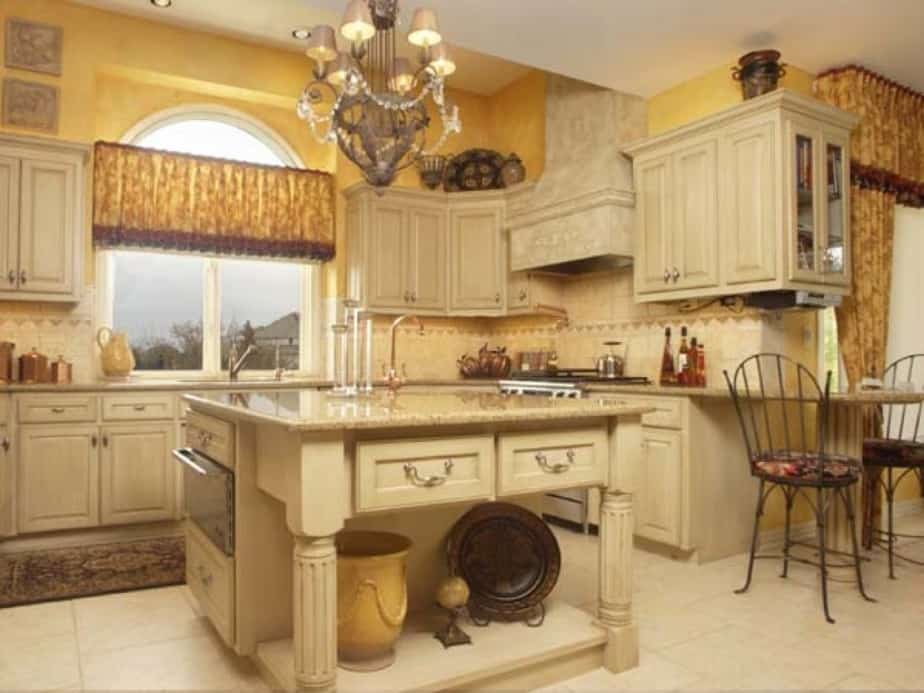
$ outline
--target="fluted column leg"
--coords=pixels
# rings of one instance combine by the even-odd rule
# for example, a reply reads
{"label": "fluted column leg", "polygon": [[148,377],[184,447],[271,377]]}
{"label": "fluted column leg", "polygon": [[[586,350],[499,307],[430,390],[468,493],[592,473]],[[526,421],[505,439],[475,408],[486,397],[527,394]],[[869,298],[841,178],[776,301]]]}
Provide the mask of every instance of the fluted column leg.
{"label": "fluted column leg", "polygon": [[610,491],[603,494],[600,517],[600,590],[598,615],[600,623],[608,629],[608,641],[604,655],[604,667],[613,672],[619,672],[636,667],[638,663],[638,630],[632,614],[632,574],[633,538],[634,531],[632,494]]}
{"label": "fluted column leg", "polygon": [[334,691],[336,686],[337,650],[337,602],[336,549],[333,536],[315,538],[296,535],[295,540],[293,567],[295,680],[299,690],[314,691]]}

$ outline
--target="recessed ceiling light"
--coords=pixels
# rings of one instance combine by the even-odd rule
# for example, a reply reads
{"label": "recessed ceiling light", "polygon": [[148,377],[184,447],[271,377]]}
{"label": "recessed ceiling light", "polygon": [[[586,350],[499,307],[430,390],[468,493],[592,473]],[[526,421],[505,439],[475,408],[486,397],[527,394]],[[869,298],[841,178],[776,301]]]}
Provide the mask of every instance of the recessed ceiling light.
{"label": "recessed ceiling light", "polygon": [[151,4],[159,8],[168,8],[172,6],[174,0],[150,0]]}
{"label": "recessed ceiling light", "polygon": [[306,27],[295,27],[291,32],[292,37],[299,40],[307,40],[311,35],[311,30]]}

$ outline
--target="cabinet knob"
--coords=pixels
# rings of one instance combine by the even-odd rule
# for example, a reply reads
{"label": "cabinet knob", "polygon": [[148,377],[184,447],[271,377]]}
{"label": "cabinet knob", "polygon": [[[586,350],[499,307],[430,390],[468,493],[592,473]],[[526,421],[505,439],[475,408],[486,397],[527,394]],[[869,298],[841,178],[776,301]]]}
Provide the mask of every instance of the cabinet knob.
{"label": "cabinet knob", "polygon": [[16,282],[16,274],[15,270],[11,269],[8,274],[8,280],[11,285],[14,285]]}
{"label": "cabinet knob", "polygon": [[670,280],[671,275],[669,269],[665,269],[663,277],[665,283],[669,282]]}
{"label": "cabinet knob", "polygon": [[495,296],[495,303],[500,303],[502,297],[500,292],[497,292]]}
{"label": "cabinet knob", "polygon": [[19,276],[21,285],[25,285],[27,280],[27,276],[25,270],[21,270]]}
{"label": "cabinet knob", "polygon": [[102,438],[102,443],[103,447],[108,447],[109,443],[109,440],[107,435],[103,435]]}
{"label": "cabinet knob", "polygon": [[408,291],[406,290],[403,297],[405,302],[407,303],[410,302],[410,291]]}
{"label": "cabinet knob", "polygon": [[96,435],[92,435],[91,438],[91,446],[95,448],[98,444],[98,439]]}
{"label": "cabinet knob", "polygon": [[518,294],[518,299],[522,301],[527,299],[528,295],[528,293],[526,289],[520,289],[519,293]]}
{"label": "cabinet knob", "polygon": [[417,300],[417,296],[416,292],[411,292],[410,297],[411,302],[416,302]]}
{"label": "cabinet knob", "polygon": [[680,275],[680,274],[679,270],[675,267],[674,266],[671,276],[674,282],[675,282],[679,279]]}
{"label": "cabinet knob", "polygon": [[11,444],[9,439],[5,437],[0,444],[4,452],[8,452],[10,450]]}

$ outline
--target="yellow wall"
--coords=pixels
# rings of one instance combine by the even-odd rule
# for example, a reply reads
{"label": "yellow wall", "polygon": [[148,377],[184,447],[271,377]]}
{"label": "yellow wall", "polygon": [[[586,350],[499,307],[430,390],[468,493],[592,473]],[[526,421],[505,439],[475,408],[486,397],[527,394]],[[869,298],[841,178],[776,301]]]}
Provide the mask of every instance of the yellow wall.
{"label": "yellow wall", "polygon": [[[741,84],[732,79],[730,66],[722,66],[673,87],[648,99],[648,125],[649,135],[654,135],[690,122],[742,102]],[[787,75],[781,81],[780,86],[804,94],[811,95],[814,75],[797,67],[787,65]]]}
{"label": "yellow wall", "polygon": [[[59,138],[89,143],[99,139],[117,140],[140,119],[161,110],[179,105],[209,103],[235,108],[267,124],[288,142],[308,167],[337,173],[339,189],[360,180],[359,172],[331,145],[318,145],[294,112],[294,100],[310,77],[311,61],[297,53],[92,9],[60,0],[4,0],[0,6],[0,22],[11,16],[51,23],[64,28],[63,76],[55,77],[0,68],[0,77],[13,76],[53,84],[61,89]],[[471,147],[487,147],[520,152],[532,173],[539,171],[544,157],[544,128],[537,124],[543,116],[544,79],[530,74],[512,85],[513,96],[486,97],[449,89],[446,96],[460,107],[464,131],[444,145],[444,151],[455,152]],[[344,287],[345,248],[342,233],[338,235],[338,258],[324,268],[326,295],[332,295]],[[88,234],[85,275],[89,284],[93,281],[93,254]],[[406,170],[396,184],[419,187],[416,171]],[[431,143],[438,137],[439,119],[434,117],[434,132],[429,138]],[[495,131],[492,119],[502,114],[505,122]],[[513,146],[522,133],[524,144]],[[502,110],[494,104],[503,100]]]}

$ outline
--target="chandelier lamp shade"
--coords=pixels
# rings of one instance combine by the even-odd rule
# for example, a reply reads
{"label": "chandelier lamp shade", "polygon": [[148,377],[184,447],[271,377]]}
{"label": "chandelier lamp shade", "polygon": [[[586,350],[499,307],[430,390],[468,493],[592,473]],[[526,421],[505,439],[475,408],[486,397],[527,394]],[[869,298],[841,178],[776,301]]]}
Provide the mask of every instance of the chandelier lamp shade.
{"label": "chandelier lamp shade", "polygon": [[[347,49],[339,50],[334,27],[323,25],[312,28],[305,53],[314,61],[313,77],[298,99],[296,112],[308,125],[314,137],[323,143],[336,143],[346,157],[360,169],[367,182],[379,188],[390,185],[399,171],[436,152],[450,136],[461,131],[458,107],[450,104],[445,95],[445,80],[455,72],[456,66],[439,30],[437,15],[432,9],[419,8],[414,11],[406,38],[416,53],[417,66],[397,52],[397,30],[400,22],[398,0],[349,0],[338,32]],[[426,135],[432,118],[426,104],[431,100],[441,122],[442,130],[439,138],[428,147]]]}

